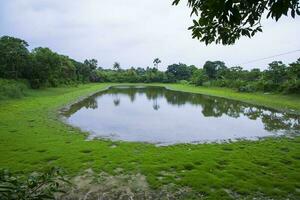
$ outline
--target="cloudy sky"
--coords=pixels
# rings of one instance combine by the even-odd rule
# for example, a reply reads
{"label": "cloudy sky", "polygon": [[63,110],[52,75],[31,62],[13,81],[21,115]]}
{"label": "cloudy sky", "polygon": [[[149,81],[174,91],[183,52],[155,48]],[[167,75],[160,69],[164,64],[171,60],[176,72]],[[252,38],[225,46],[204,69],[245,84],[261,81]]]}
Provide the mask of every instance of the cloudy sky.
{"label": "cloudy sky", "polygon": [[[172,0],[72,0],[0,0],[0,36],[7,35],[18,37],[24,39],[30,44],[31,49],[39,46],[48,47],[61,54],[67,55],[82,62],[86,58],[97,58],[101,67],[108,68],[116,61],[120,62],[123,68],[152,66],[153,58],[158,57],[163,61],[161,66],[162,70],[169,64],[181,62],[201,67],[206,60],[224,60],[228,66],[238,65],[253,60],[300,49],[300,17],[293,19],[284,17],[277,23],[266,19],[262,22],[264,32],[257,35],[251,39],[243,38],[234,45],[230,46],[214,45],[207,46],[191,38],[191,32],[186,29],[191,25],[190,12],[183,2],[180,6],[171,6]],[[289,63],[300,57],[300,51],[288,55],[242,65],[248,69],[255,67],[264,68],[273,60],[280,60]]]}

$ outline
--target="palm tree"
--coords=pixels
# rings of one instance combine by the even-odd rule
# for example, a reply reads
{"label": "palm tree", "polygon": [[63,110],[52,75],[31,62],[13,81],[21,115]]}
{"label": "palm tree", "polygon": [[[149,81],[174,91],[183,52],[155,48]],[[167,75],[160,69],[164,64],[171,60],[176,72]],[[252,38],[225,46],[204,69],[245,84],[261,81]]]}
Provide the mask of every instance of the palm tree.
{"label": "palm tree", "polygon": [[153,62],[153,63],[156,68],[158,68],[158,64],[162,62],[161,61],[159,58],[155,58]]}
{"label": "palm tree", "polygon": [[120,64],[121,63],[115,62],[113,66],[113,69],[119,71],[121,69]]}

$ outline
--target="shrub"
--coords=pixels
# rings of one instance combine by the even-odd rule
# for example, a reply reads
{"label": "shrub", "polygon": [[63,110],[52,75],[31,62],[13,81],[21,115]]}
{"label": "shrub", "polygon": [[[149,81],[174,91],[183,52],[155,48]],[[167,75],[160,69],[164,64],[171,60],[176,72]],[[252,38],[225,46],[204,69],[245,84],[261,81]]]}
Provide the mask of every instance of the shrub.
{"label": "shrub", "polygon": [[204,82],[208,80],[208,78],[205,74],[203,70],[199,69],[198,70],[194,70],[193,74],[192,75],[191,80],[192,84],[195,84],[197,86],[202,86]]}
{"label": "shrub", "polygon": [[265,80],[261,81],[258,83],[258,89],[264,92],[279,91],[275,88],[279,87],[272,83],[274,82],[271,81],[263,81]]}
{"label": "shrub", "polygon": [[57,168],[53,168],[48,171],[44,173],[32,173],[31,175],[27,176],[22,175],[18,176],[13,174],[6,170],[0,170],[0,200],[30,200],[55,199],[55,193],[62,192],[65,191],[60,190],[60,186],[69,182],[65,179],[61,170]]}
{"label": "shrub", "polygon": [[0,79],[0,99],[13,98],[20,98],[23,96],[24,96],[26,89],[28,89],[26,82],[12,80]]}
{"label": "shrub", "polygon": [[190,83],[186,80],[180,80],[179,83],[181,84],[188,85]]}
{"label": "shrub", "polygon": [[281,88],[283,92],[288,94],[289,93],[300,94],[300,80],[294,80],[296,81],[285,82],[282,86],[282,88]]}
{"label": "shrub", "polygon": [[255,87],[253,85],[249,84],[248,84],[244,86],[240,86],[238,89],[239,92],[255,92]]}
{"label": "shrub", "polygon": [[236,81],[232,81],[230,86],[229,87],[233,88],[238,89],[242,87],[245,87],[246,86],[246,82],[241,80],[234,80]]}
{"label": "shrub", "polygon": [[220,80],[215,80],[211,82],[212,87],[213,86],[220,87],[224,87],[228,86],[228,81],[227,80],[219,79]]}
{"label": "shrub", "polygon": [[38,79],[30,79],[29,81],[31,88],[36,89],[40,88],[41,86],[40,80]]}

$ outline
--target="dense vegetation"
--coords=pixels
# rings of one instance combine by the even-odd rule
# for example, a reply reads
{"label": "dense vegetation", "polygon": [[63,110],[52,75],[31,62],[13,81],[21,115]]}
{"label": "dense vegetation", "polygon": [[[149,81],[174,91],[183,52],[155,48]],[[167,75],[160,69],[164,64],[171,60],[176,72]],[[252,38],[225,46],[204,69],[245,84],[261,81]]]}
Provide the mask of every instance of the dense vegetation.
{"label": "dense vegetation", "polygon": [[[242,92],[253,92],[257,91],[270,92],[300,93],[300,59],[293,63],[286,65],[279,61],[275,61],[269,64],[268,69],[263,71],[257,68],[250,70],[245,70],[240,66],[227,67],[223,61],[207,61],[201,69],[193,65],[189,66],[181,63],[169,65],[165,72],[158,70],[158,66],[162,61],[157,58],[153,60],[154,67],[139,68],[122,69],[119,63],[115,63],[112,69],[104,69],[98,66],[97,60],[93,59],[88,59],[83,62],[76,61],[66,56],[54,52],[48,48],[37,47],[30,52],[26,41],[20,39],[7,36],[0,37],[0,78],[9,79],[27,79],[32,88],[49,87],[56,87],[60,85],[68,85],[80,83],[95,82],[108,82],[149,83],[153,82],[166,83],[173,83],[177,82],[194,84],[198,86],[203,85],[233,88]],[[21,85],[11,84],[14,81],[6,81],[2,80],[0,83],[0,92],[9,96],[15,94],[6,94],[10,87],[14,91],[18,91],[15,95],[22,93]],[[8,87],[6,83],[10,83]]]}
{"label": "dense vegetation", "polygon": [[9,80],[5,79],[0,79],[0,100],[4,99],[13,98],[18,98],[24,96],[25,93],[28,88],[28,86],[26,82],[22,81]]}
{"label": "dense vegetation", "polygon": [[97,66],[97,61],[93,59],[84,61],[84,63],[78,62],[68,57],[54,52],[48,48],[37,47],[30,52],[27,47],[29,46],[26,41],[20,39],[7,36],[0,37],[0,77],[7,79],[24,79],[28,80],[32,88],[37,88],[50,86],[55,87],[59,85],[79,83],[83,83],[93,81],[93,73]]}
{"label": "dense vegetation", "polygon": [[166,83],[173,83],[177,82],[184,83],[190,83],[199,86],[203,85],[210,86],[226,87],[236,89],[241,92],[253,92],[257,91],[270,92],[300,93],[300,59],[290,65],[286,65],[279,61],[275,61],[269,64],[269,69],[262,71],[257,68],[250,70],[245,70],[241,67],[227,67],[224,62],[218,61],[207,61],[201,69],[200,69],[193,65],[189,66],[183,63],[168,65],[166,72],[159,71],[156,67],[152,68],[148,67],[146,69],[140,68],[132,68],[124,70],[119,67],[115,70],[98,68],[95,72],[95,78],[93,79],[102,82],[123,82],[136,83],[140,82],[147,83],[155,82]]}
{"label": "dense vegetation", "polygon": [[68,183],[67,179],[63,175],[63,173],[61,169],[54,167],[43,173],[39,173],[37,172],[33,173],[28,176],[20,175],[16,175],[7,170],[0,170],[0,200],[32,200],[51,199],[55,199],[55,193],[61,193],[65,192],[60,189],[62,184]]}

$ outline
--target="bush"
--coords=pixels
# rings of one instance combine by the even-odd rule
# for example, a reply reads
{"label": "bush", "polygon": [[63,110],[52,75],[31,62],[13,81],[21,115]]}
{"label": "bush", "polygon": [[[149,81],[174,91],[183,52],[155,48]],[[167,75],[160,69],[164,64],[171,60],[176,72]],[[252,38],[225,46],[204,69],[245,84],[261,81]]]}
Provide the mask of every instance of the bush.
{"label": "bush", "polygon": [[30,85],[32,89],[37,89],[41,87],[41,84],[39,79],[33,79],[29,80]]}
{"label": "bush", "polygon": [[287,93],[300,94],[300,80],[296,80],[294,81],[287,82],[283,84],[281,89],[284,93],[289,94]]}
{"label": "bush", "polygon": [[263,91],[266,92],[270,92],[274,91],[278,92],[278,85],[276,85],[271,81],[265,81],[261,84],[263,84]]}
{"label": "bush", "polygon": [[181,84],[188,85],[190,83],[186,80],[180,80],[179,83]]}
{"label": "bush", "polygon": [[254,86],[250,84],[248,84],[244,86],[240,86],[238,89],[239,92],[255,92],[256,91]]}
{"label": "bush", "polygon": [[248,84],[244,81],[240,80],[234,80],[236,81],[232,81],[230,86],[229,87],[233,88],[238,90],[239,88],[244,87]]}
{"label": "bush", "polygon": [[212,87],[213,86],[220,87],[227,87],[228,85],[228,81],[227,80],[219,79],[220,80],[215,80],[211,82]]}
{"label": "bush", "polygon": [[24,96],[25,94],[26,89],[28,89],[26,82],[12,80],[0,79],[0,99],[13,98],[20,98]]}
{"label": "bush", "polygon": [[61,170],[57,168],[53,168],[48,171],[44,173],[33,173],[28,176],[20,175],[18,176],[11,173],[7,170],[0,170],[0,200],[30,200],[55,199],[55,193],[60,192],[65,192],[60,189],[61,185],[69,182],[65,179]]}

